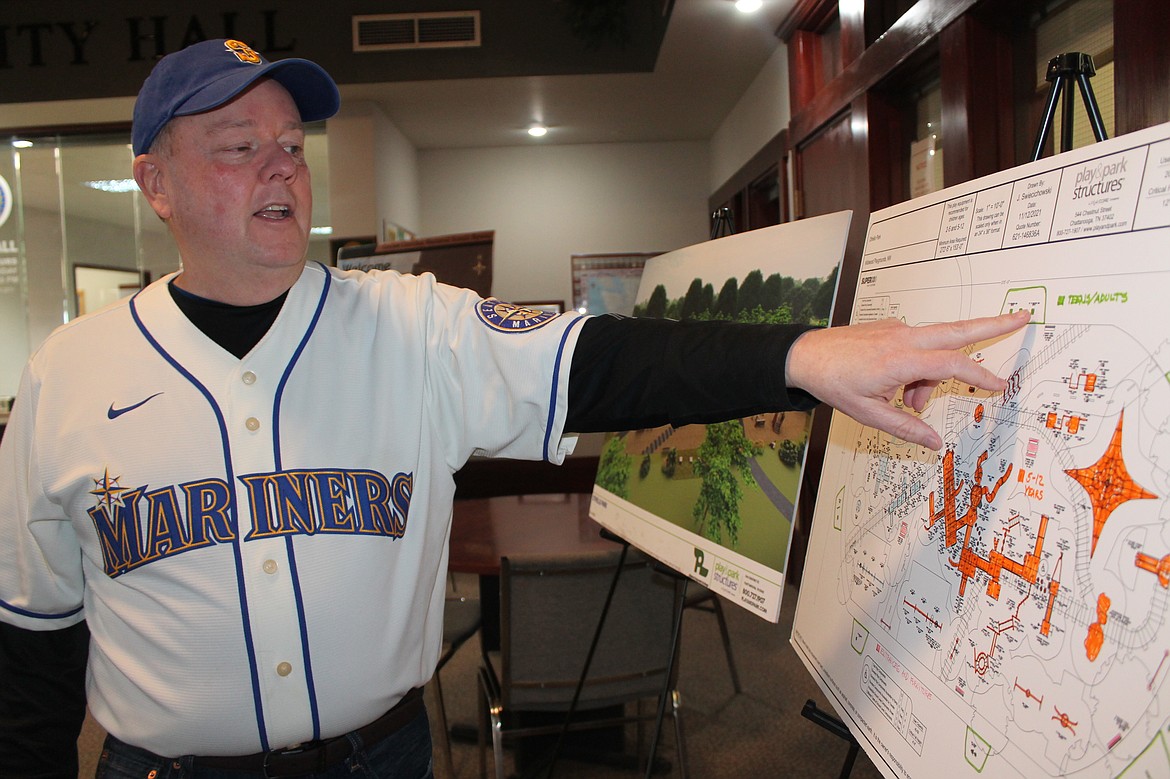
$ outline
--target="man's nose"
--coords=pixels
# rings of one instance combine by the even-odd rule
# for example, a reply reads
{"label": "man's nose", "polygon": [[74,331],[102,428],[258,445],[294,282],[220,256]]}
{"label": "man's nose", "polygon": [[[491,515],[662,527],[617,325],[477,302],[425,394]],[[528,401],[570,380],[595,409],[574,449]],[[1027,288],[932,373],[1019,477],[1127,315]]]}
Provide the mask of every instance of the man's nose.
{"label": "man's nose", "polygon": [[280,177],[286,180],[292,180],[297,175],[301,165],[298,159],[284,146],[274,143],[267,148],[262,171],[264,178]]}

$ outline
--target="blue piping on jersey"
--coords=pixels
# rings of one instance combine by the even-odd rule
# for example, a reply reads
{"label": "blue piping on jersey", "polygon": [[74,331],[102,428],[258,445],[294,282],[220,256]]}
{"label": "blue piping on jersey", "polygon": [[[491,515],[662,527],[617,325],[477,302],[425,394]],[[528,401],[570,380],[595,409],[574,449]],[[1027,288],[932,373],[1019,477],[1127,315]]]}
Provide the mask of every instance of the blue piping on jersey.
{"label": "blue piping on jersey", "polygon": [[[313,740],[320,740],[320,717],[311,660],[303,594],[299,579],[292,538],[287,535],[284,539],[300,629],[302,656],[313,727]],[[273,425],[274,469],[279,472],[283,468],[280,442],[280,412],[283,393],[291,375],[320,319],[331,285],[331,275],[327,269],[321,266],[325,279],[318,303],[310,323],[287,365],[278,385],[273,406]]]}
{"label": "blue piping on jersey", "polygon": [[587,317],[580,316],[566,328],[562,335],[555,362],[552,380],[549,408],[544,444],[544,460],[551,463],[550,449],[552,432],[557,408],[556,403],[558,392],[561,365],[567,340],[573,329],[583,323]]}
{"label": "blue piping on jersey", "polygon": [[61,613],[45,613],[35,612],[19,608],[3,600],[0,600],[0,607],[10,612],[20,615],[32,618],[49,620],[66,618],[76,614],[82,610],[83,604],[69,611]]}
{"label": "blue piping on jersey", "polygon": [[[235,538],[232,543],[242,619],[242,625],[247,652],[258,731],[263,751],[269,751],[262,701],[260,694],[258,668],[252,636],[243,570],[237,503],[235,488],[229,491],[229,509],[231,521],[235,530]],[[216,418],[224,451],[225,472],[227,483],[234,486],[235,481],[225,418],[213,396],[195,377],[167,352],[148,330],[137,312],[135,296],[128,304],[133,321],[148,342],[178,373],[189,381],[207,400]]]}

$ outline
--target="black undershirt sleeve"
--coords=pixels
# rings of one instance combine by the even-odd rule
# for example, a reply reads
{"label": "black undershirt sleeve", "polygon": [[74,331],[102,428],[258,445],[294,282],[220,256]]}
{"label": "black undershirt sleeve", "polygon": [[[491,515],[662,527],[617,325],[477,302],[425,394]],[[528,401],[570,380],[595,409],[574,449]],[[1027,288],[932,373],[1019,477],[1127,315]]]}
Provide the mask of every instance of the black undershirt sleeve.
{"label": "black undershirt sleeve", "polygon": [[786,357],[795,339],[813,327],[806,325],[769,325],[631,318],[607,315],[589,319],[582,327],[571,362],[566,433],[625,431],[660,426],[723,421],[759,413],[787,410],[810,410],[820,401],[802,390],[787,388],[784,378]]}
{"label": "black undershirt sleeve", "polygon": [[78,774],[77,741],[84,721],[86,704],[85,681],[89,634],[86,622],[58,630],[34,631],[0,623],[0,776],[30,779],[75,779]]}

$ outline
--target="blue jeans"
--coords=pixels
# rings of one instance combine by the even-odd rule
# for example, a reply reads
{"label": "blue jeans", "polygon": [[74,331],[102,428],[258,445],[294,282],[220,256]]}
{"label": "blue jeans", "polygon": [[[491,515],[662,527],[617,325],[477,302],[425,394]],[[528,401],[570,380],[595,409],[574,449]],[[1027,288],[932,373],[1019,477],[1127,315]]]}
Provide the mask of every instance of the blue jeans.
{"label": "blue jeans", "polygon": [[[350,757],[323,772],[311,774],[312,779],[433,779],[432,747],[428,718],[424,708],[410,723],[377,743],[365,745],[354,732],[346,735],[353,745],[353,752]],[[165,758],[122,742],[109,735],[106,740],[95,774],[95,779],[256,779],[263,775],[259,772],[196,768],[192,756]]]}

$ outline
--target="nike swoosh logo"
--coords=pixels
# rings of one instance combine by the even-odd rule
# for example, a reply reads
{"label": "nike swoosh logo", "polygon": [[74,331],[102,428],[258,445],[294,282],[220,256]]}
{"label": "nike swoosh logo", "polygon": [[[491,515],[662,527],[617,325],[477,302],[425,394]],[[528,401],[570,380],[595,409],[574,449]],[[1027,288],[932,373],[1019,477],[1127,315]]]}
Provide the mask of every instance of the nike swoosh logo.
{"label": "nike swoosh logo", "polygon": [[162,392],[158,392],[135,404],[121,408],[115,408],[112,402],[107,412],[108,419],[113,420],[124,414],[134,410],[142,406],[154,398],[162,394]]}

